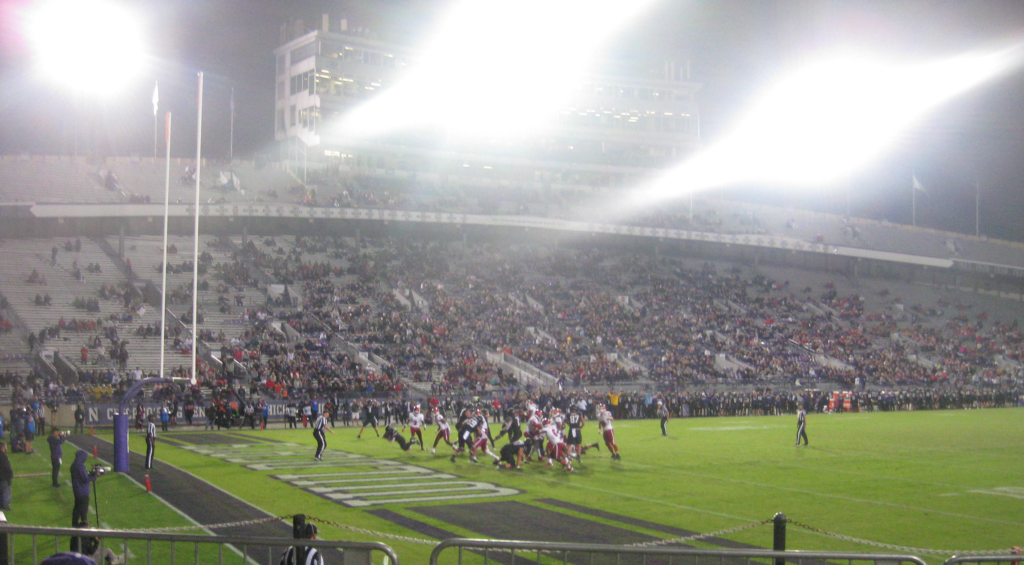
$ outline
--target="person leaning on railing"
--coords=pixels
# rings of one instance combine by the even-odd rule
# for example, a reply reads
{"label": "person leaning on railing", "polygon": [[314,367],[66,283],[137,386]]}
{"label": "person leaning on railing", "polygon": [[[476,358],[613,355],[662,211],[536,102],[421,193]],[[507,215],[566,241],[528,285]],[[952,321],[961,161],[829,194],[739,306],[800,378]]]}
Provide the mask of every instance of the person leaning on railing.
{"label": "person leaning on railing", "polygon": [[[71,537],[70,542],[70,551],[81,554],[91,559],[98,564],[104,563],[108,565],[118,565],[124,563],[123,555],[119,555],[109,548],[103,547],[99,537],[91,536],[82,536],[80,537]],[[89,528],[88,521],[82,521],[75,528]]]}

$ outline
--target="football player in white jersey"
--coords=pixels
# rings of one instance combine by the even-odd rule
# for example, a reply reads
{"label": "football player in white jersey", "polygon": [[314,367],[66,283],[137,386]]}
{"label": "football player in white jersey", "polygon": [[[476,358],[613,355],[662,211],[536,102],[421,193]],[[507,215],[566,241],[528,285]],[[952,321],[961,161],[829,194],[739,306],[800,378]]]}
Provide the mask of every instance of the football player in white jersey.
{"label": "football player in white jersey", "polygon": [[618,447],[615,441],[613,426],[613,418],[611,413],[606,408],[604,404],[598,404],[597,409],[598,423],[603,435],[604,442],[612,454],[612,459],[618,460],[621,459]]}
{"label": "football player in white jersey", "polygon": [[450,440],[450,426],[445,417],[436,406],[433,410],[432,414],[434,422],[438,427],[437,433],[431,450],[432,455],[436,452],[436,446],[442,439],[450,447],[454,447]]}
{"label": "football player in white jersey", "polygon": [[408,425],[410,429],[410,440],[418,442],[421,448],[421,451],[424,450],[422,432],[422,428],[425,422],[425,416],[421,411],[420,407],[417,403],[413,408],[412,412],[408,415]]}
{"label": "football player in white jersey", "polygon": [[560,433],[554,423],[550,420],[545,420],[542,428],[545,438],[548,442],[548,450],[549,458],[546,465],[550,466],[553,465],[552,458],[556,459],[562,464],[564,469],[568,472],[572,472],[573,470],[569,456],[569,451],[568,447],[560,437]]}

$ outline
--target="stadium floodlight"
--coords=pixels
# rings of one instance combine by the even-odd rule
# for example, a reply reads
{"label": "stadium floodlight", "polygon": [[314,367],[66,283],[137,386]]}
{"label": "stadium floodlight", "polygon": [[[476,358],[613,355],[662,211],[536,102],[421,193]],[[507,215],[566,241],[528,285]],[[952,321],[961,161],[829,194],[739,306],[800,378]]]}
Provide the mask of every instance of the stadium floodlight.
{"label": "stadium floodlight", "polygon": [[80,93],[104,96],[116,93],[132,81],[142,69],[145,58],[142,24],[131,12],[109,0],[47,0],[37,4],[26,14],[25,31],[35,54],[37,70],[47,78],[60,83]]}
{"label": "stadium floodlight", "polygon": [[418,61],[400,82],[344,117],[338,126],[338,133],[348,136],[376,136],[400,129],[441,128],[449,134],[494,137],[502,137],[532,131],[550,121],[555,111],[564,107],[585,74],[593,69],[600,48],[615,34],[652,4],[654,0],[619,1],[615,0],[527,0],[519,2],[487,2],[464,0],[456,5],[420,52]]}
{"label": "stadium floodlight", "polygon": [[[737,126],[717,143],[629,195],[629,207],[641,208],[710,188],[751,182],[813,188],[835,182],[882,155],[910,125],[948,100],[1020,64],[1022,57],[1021,46],[980,54],[968,54],[937,61],[901,63],[843,53],[818,60],[783,79],[765,93],[737,120]],[[614,209],[623,211],[623,202],[617,202]]]}

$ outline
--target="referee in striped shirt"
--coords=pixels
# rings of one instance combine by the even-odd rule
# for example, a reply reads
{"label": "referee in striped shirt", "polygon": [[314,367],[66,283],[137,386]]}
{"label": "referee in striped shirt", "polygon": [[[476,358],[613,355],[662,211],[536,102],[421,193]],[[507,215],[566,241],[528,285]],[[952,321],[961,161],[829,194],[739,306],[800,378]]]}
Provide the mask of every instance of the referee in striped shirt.
{"label": "referee in striped shirt", "polygon": [[156,427],[153,420],[153,416],[151,414],[148,418],[146,437],[146,462],[145,469],[152,469],[152,467],[155,448],[156,432]]}
{"label": "referee in striped shirt", "polygon": [[318,461],[322,461],[322,455],[326,447],[326,440],[324,432],[325,430],[331,432],[333,435],[333,430],[329,427],[327,419],[324,413],[321,412],[313,425],[313,435],[317,443],[317,449],[314,459]]}

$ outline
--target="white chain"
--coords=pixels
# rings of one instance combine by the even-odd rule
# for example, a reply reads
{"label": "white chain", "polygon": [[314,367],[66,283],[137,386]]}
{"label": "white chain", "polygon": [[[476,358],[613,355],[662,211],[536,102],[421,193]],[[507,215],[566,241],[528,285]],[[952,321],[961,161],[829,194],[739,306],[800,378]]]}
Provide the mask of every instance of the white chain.
{"label": "white chain", "polygon": [[763,521],[725,529],[714,532],[697,534],[669,539],[629,544],[630,547],[651,547],[672,544],[682,543],[720,536],[755,528],[771,522],[771,518]]}
{"label": "white chain", "polygon": [[371,536],[428,545],[437,545],[439,540],[429,540],[379,532],[351,526],[336,523],[318,518],[307,516],[307,521],[317,522],[346,530]]}
{"label": "white chain", "polygon": [[[898,545],[872,541],[836,533],[812,526],[789,520],[789,524],[836,539],[911,554],[920,554],[974,556],[1008,554],[1012,552],[1010,548],[994,550],[964,550],[932,549]],[[772,522],[771,518],[763,521],[743,525],[712,532],[674,538],[629,544],[628,547],[653,547],[683,543],[727,535],[759,527]],[[290,519],[293,515],[287,515],[224,523],[161,528],[118,530],[145,533],[158,533],[184,531],[202,529],[219,529],[252,525]],[[340,524],[326,520],[307,516],[307,520],[321,523],[345,530],[370,536],[426,545],[436,545],[439,541],[391,534]]]}
{"label": "white chain", "polygon": [[289,514],[288,516],[270,517],[248,520],[244,521],[228,522],[216,524],[186,526],[159,528],[120,530],[118,531],[123,531],[149,533],[158,533],[184,531],[203,529],[219,529],[252,525],[270,522],[292,518]]}

